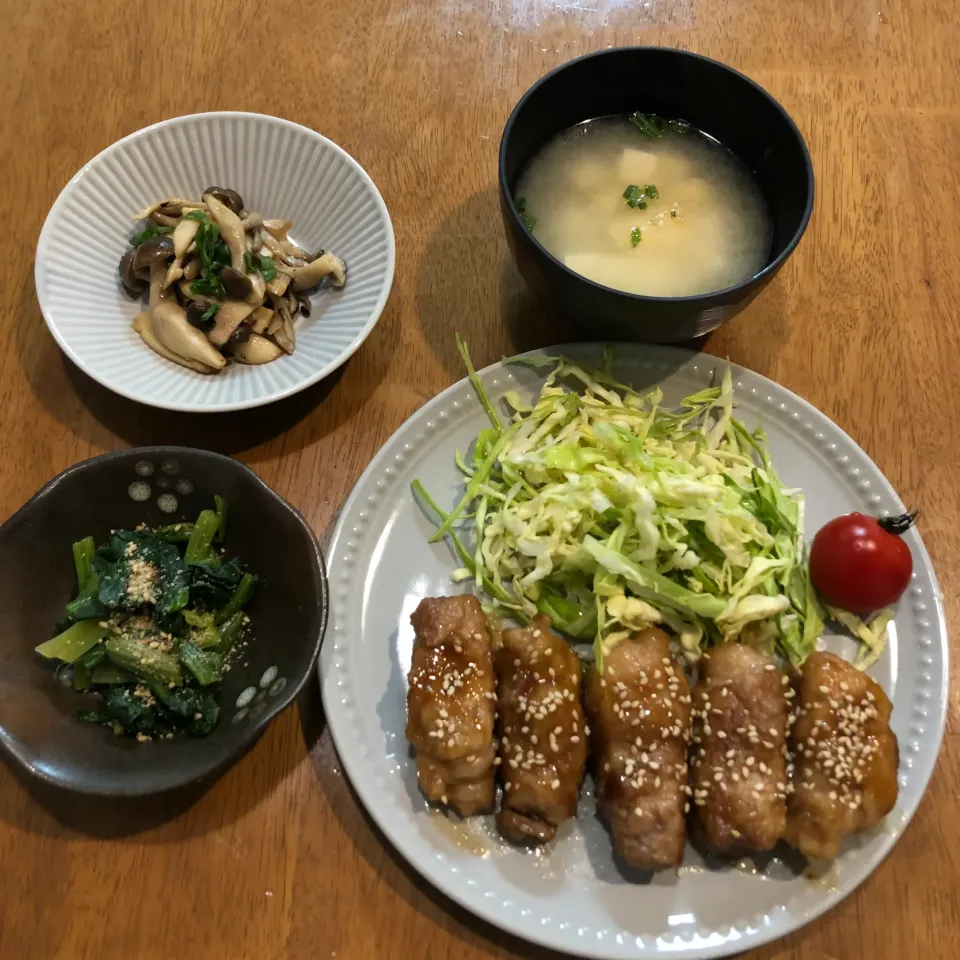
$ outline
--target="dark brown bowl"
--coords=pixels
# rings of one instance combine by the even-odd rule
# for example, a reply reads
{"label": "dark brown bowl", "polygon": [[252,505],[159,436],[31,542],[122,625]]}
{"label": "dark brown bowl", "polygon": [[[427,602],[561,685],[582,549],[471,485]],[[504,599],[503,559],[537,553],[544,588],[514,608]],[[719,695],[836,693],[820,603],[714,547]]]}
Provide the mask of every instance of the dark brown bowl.
{"label": "dark brown bowl", "polygon": [[[52,480],[0,528],[0,748],[35,776],[64,789],[99,795],[136,796],[166,791],[212,777],[236,761],[312,677],[327,621],[328,592],[325,568],[319,542],[304,518],[241,463],[216,453],[180,447],[149,447],[111,453],[76,464]],[[76,719],[77,708],[94,705],[95,697],[78,694],[54,681],[52,664],[33,652],[36,645],[52,636],[65,604],[77,591],[70,543],[89,535],[102,543],[112,529],[194,520],[201,509],[211,506],[216,493],[228,499],[227,552],[240,558],[263,582],[248,609],[253,626],[248,646],[221,684],[221,721],[210,736],[141,743]],[[245,709],[236,707],[241,692],[253,687],[253,699]],[[276,679],[260,684],[269,668],[276,668]],[[148,489],[147,499],[135,500],[132,495]]]}

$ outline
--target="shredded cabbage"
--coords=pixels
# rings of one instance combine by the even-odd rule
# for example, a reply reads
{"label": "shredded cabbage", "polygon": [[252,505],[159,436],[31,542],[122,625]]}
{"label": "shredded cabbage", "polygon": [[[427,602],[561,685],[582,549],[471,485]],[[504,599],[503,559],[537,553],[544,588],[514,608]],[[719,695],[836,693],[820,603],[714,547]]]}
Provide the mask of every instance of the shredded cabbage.
{"label": "shredded cabbage", "polygon": [[[660,389],[643,394],[613,379],[609,352],[600,371],[561,357],[510,360],[550,369],[533,407],[510,393],[501,419],[474,370],[465,343],[456,340],[478,398],[490,421],[467,454],[457,451],[454,460],[467,479],[465,493],[451,512],[442,511],[417,480],[412,489],[441,521],[431,541],[449,538],[461,564],[455,579],[472,579],[500,614],[525,623],[538,613],[549,614],[557,628],[575,640],[592,641],[598,662],[619,637],[652,624],[665,624],[676,634],[681,653],[692,663],[712,643],[740,639],[762,646],[797,665],[815,650],[825,616],[810,581],[803,531],[802,492],[784,487],[772,466],[763,429],[750,430],[734,416],[734,391],[729,367],[718,384],[688,396],[677,410],[663,409]],[[881,640],[871,632],[870,653]]]}

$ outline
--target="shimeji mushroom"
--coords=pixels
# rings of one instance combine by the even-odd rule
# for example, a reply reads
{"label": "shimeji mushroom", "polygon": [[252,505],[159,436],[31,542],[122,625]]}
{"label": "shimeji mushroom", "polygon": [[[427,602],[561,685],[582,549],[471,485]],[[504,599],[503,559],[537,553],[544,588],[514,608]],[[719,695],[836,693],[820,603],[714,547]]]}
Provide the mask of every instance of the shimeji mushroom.
{"label": "shimeji mushroom", "polygon": [[244,204],[241,196],[235,191],[229,188],[212,186],[205,189],[204,196],[211,195],[221,204],[225,206],[239,217],[244,208]]}
{"label": "shimeji mushroom", "polygon": [[157,234],[146,240],[137,247],[132,262],[132,268],[138,274],[148,272],[149,276],[150,292],[149,303],[151,307],[156,306],[163,299],[164,289],[164,282],[167,271],[167,262],[174,254],[174,245],[170,236]]}
{"label": "shimeji mushroom", "polygon": [[262,364],[294,351],[296,339],[294,319],[300,312],[309,316],[311,304],[306,292],[328,277],[332,286],[343,286],[347,269],[341,258],[324,250],[312,255],[289,239],[291,220],[264,220],[260,213],[245,208],[241,195],[227,187],[208,187],[199,202],[175,197],[150,205],[136,217],[152,224],[121,259],[117,270],[124,288],[134,296],[149,286],[149,309],[137,317],[133,326],[147,344],[160,355],[193,370],[211,374],[223,368],[230,357],[241,363]]}
{"label": "shimeji mushroom", "polygon": [[340,258],[330,252],[326,253],[304,266],[290,268],[284,271],[292,278],[294,291],[303,291],[315,286],[329,275],[333,286],[340,287],[344,285],[346,277],[346,265]]}
{"label": "shimeji mushroom", "polygon": [[118,272],[124,288],[133,296],[137,296],[147,285],[146,278],[138,274],[134,268],[135,249],[131,249],[124,254],[119,263]]}

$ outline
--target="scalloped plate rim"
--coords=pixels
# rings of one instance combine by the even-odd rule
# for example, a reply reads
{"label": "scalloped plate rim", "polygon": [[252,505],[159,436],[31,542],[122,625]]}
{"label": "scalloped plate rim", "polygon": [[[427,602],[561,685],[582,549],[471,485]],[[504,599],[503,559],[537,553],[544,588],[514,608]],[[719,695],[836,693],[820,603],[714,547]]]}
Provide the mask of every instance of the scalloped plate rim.
{"label": "scalloped plate rim", "polygon": [[[777,940],[809,924],[851,894],[874,872],[906,830],[916,812],[935,768],[946,726],[949,688],[949,645],[941,592],[927,548],[917,533],[916,546],[920,563],[932,586],[935,609],[929,633],[936,636],[943,666],[930,706],[937,714],[926,733],[925,768],[912,774],[917,785],[916,801],[895,824],[871,838],[852,874],[840,888],[825,889],[814,908],[723,939],[719,944],[660,945],[656,938],[651,946],[615,945],[608,941],[564,939],[548,935],[547,926],[517,912],[506,914],[498,903],[479,896],[478,888],[448,869],[443,883],[433,860],[408,847],[404,839],[405,830],[390,817],[390,800],[381,801],[373,788],[377,775],[366,758],[351,746],[352,722],[333,683],[338,611],[334,582],[348,525],[354,525],[370,479],[381,474],[395,453],[394,444],[413,427],[448,407],[454,396],[470,386],[464,377],[421,406],[386,440],[358,480],[340,512],[326,551],[331,571],[330,604],[334,635],[322,651],[317,666],[326,717],[340,761],[364,808],[397,851],[435,889],[490,925],[541,946],[599,960],[635,960],[668,954],[697,960],[734,955]],[[877,465],[845,431],[807,401],[763,375],[731,362],[734,377],[746,376],[783,393],[803,411],[828,428],[835,439],[860,453],[897,507],[903,509],[902,501]],[[640,350],[655,363],[658,357],[680,361],[670,373],[682,372],[687,361],[703,358],[714,370],[724,359],[674,346],[612,343],[615,354],[633,353],[628,362],[642,365],[644,360],[633,352]],[[602,343],[570,343],[526,351],[521,357],[599,353]],[[482,380],[506,366],[502,360],[477,371]]]}

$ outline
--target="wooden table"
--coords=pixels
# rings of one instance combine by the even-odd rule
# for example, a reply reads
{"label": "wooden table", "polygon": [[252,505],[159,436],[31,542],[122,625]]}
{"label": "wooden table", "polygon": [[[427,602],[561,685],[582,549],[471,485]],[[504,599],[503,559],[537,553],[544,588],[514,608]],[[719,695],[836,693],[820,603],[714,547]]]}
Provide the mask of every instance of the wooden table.
{"label": "wooden table", "polygon": [[[818,406],[863,445],[909,503],[924,508],[922,531],[937,567],[953,628],[960,626],[960,511],[957,444],[960,271],[960,30],[950,4],[899,0],[720,0],[563,0],[354,0],[352,4],[198,0],[5,3],[0,44],[0,216],[4,253],[0,279],[1,516],[6,517],[55,472],[89,455],[129,445],[180,441],[228,452],[244,460],[324,532],[373,453],[406,417],[460,374],[453,333],[467,336],[478,367],[508,352],[565,340],[569,331],[527,293],[506,251],[496,204],[496,152],[501,129],[512,105],[536,78],[571,56],[613,45],[644,43],[692,48],[745,70],[783,102],[807,137],[818,179],[816,212],[800,248],[764,295],[705,347],[777,380]],[[43,218],[64,183],[86,160],[122,135],[169,116],[219,108],[275,113],[323,132],[359,159],[377,182],[392,213],[397,235],[397,282],[378,327],[341,375],[288,402],[252,413],[205,419],[157,412],[112,396],[70,366],[45,330],[32,282],[33,253]],[[148,958],[384,958],[431,960],[548,956],[473,920],[415,877],[366,819],[344,780],[315,692],[276,721],[250,754],[191,805],[119,804],[50,796],[0,766],[0,956],[6,960]],[[959,699],[953,692],[947,738],[927,796],[896,850],[857,894],[810,927],[751,957],[814,960],[891,960],[952,955],[960,928]]]}

